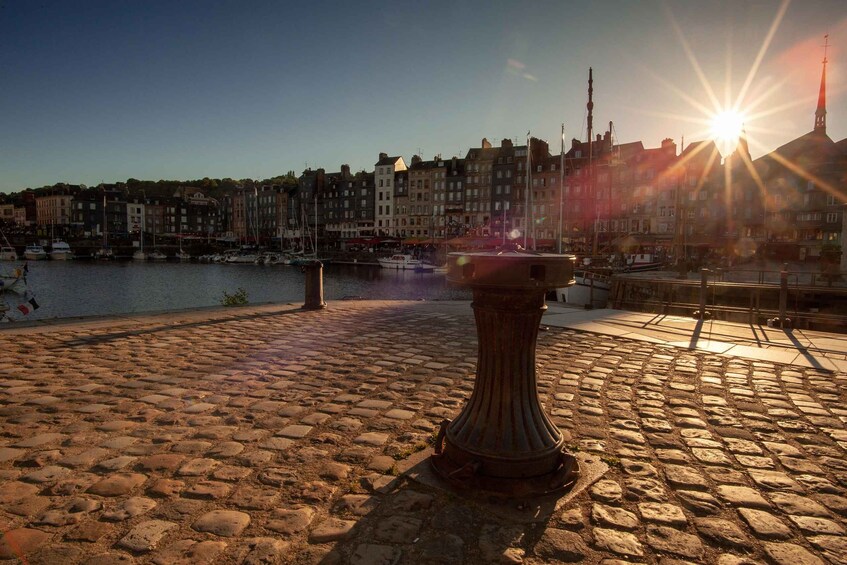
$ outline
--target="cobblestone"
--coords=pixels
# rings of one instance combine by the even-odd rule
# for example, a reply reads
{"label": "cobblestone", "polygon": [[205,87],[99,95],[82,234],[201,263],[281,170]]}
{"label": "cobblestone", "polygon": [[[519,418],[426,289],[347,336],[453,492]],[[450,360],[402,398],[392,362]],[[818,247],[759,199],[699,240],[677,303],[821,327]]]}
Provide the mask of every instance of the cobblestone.
{"label": "cobblestone", "polygon": [[32,563],[263,563],[504,563],[581,562],[606,564],[715,562],[719,565],[847,563],[847,375],[554,328],[540,334],[537,361],[540,394],[547,411],[565,433],[567,446],[604,457],[610,472],[542,523],[515,523],[463,499],[395,475],[402,460],[421,447],[444,418],[453,418],[471,393],[477,348],[469,304],[343,301],[317,313],[276,305],[0,329],[0,473],[0,559],[22,558]]}

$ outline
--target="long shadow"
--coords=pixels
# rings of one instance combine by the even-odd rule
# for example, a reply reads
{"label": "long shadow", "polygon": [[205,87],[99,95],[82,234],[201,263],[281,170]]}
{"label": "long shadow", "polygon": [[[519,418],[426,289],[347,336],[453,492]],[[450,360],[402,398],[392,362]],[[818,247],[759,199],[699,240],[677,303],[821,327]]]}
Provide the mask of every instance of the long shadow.
{"label": "long shadow", "polygon": [[759,337],[759,333],[756,325],[750,324],[750,328],[753,335],[753,340],[756,344],[757,346],[761,347],[762,341],[763,340]]}
{"label": "long shadow", "polygon": [[[809,346],[803,346],[795,336],[792,329],[783,329],[782,331],[800,353],[804,359],[805,359],[816,369],[833,373],[833,370],[825,367],[809,352]],[[823,352],[823,350],[816,350],[819,352]]]}
{"label": "long shadow", "polygon": [[201,327],[217,325],[232,322],[300,313],[304,311],[299,309],[293,309],[268,312],[254,313],[239,315],[204,319],[199,321],[168,324],[123,331],[76,338],[48,348],[49,349],[56,349],[106,343],[128,337],[195,327]]}
{"label": "long shadow", "polygon": [[694,330],[692,334],[690,339],[688,349],[696,349],[704,323],[704,320],[698,319],[695,325]]}
{"label": "long shadow", "polygon": [[662,314],[657,314],[652,318],[641,325],[642,328],[646,328],[652,324],[658,325],[662,321],[665,319],[666,315]]}
{"label": "long shadow", "polygon": [[[194,321],[147,326],[132,330],[116,331],[95,335],[75,338],[69,341],[63,341],[47,348],[51,350],[107,343],[129,337],[190,328],[200,328],[236,322],[308,313],[310,311],[295,307],[264,312],[251,312],[238,315],[226,315]],[[364,311],[347,310],[346,314],[352,317],[363,316],[371,318],[378,312],[388,309],[396,309],[396,306],[387,305],[379,308],[370,308]],[[344,308],[337,303],[332,310]]]}

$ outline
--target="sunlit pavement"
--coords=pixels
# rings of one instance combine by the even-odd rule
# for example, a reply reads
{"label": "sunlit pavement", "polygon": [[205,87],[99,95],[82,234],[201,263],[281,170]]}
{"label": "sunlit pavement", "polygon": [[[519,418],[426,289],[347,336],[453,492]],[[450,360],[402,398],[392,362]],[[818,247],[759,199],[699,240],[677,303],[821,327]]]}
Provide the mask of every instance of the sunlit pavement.
{"label": "sunlit pavement", "polygon": [[725,324],[697,325],[683,318],[651,319],[614,311],[581,312],[552,307],[542,321],[537,358],[540,396],[573,451],[598,452],[611,468],[604,477],[543,523],[505,519],[479,505],[397,475],[403,461],[425,446],[441,419],[454,417],[472,388],[477,349],[469,302],[341,302],[320,311],[302,312],[297,305],[248,306],[1,328],[0,376],[0,526],[4,533],[0,557],[35,563],[202,563],[206,562],[379,563],[658,563],[837,563],[846,561],[847,477],[847,377],[840,335],[738,328]]}

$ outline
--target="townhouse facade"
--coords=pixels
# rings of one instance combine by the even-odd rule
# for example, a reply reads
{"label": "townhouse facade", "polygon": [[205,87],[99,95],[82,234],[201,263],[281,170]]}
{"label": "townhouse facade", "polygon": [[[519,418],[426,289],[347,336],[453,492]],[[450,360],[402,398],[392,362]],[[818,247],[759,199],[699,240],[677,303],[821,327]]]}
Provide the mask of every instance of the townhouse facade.
{"label": "townhouse facade", "polygon": [[385,236],[397,236],[394,199],[394,188],[395,174],[407,170],[407,166],[402,156],[389,157],[386,153],[379,153],[379,160],[375,163],[376,202],[376,210],[375,217],[377,234]]}

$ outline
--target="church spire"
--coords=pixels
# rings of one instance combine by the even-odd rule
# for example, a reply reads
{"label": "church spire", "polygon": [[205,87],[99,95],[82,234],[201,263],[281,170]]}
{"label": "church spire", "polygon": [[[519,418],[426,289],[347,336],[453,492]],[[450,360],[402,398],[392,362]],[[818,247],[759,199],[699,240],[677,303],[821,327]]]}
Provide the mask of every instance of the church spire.
{"label": "church spire", "polygon": [[743,162],[747,162],[751,161],[751,157],[748,144],[746,130],[743,126],[742,128],[734,154],[740,158],[739,161]]}
{"label": "church spire", "polygon": [[815,112],[815,122],[814,131],[825,134],[826,132],[826,66],[828,62],[827,58],[828,42],[828,33],[825,36],[825,51],[824,58],[822,62],[823,68],[817,108]]}

